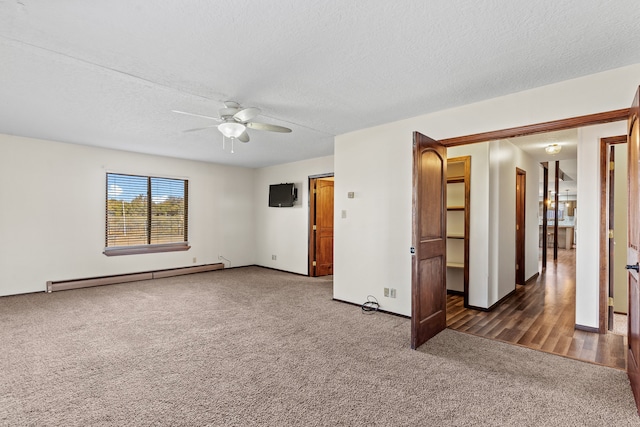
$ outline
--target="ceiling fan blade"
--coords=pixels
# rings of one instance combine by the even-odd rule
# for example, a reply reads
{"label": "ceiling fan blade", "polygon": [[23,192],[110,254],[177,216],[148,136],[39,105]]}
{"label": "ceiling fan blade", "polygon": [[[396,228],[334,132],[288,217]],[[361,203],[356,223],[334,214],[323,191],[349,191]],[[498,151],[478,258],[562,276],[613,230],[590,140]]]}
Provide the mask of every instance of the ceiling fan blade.
{"label": "ceiling fan blade", "polygon": [[245,123],[247,127],[252,129],[285,133],[289,133],[293,131],[288,128],[281,126],[263,123],[255,122]]}
{"label": "ceiling fan blade", "polygon": [[238,108],[223,108],[219,110],[219,116],[223,118],[230,117],[234,116],[239,110]]}
{"label": "ceiling fan blade", "polygon": [[218,126],[219,125],[213,125],[209,126],[190,129],[184,130],[181,132],[185,133],[197,131],[203,130],[211,128],[214,128]]}
{"label": "ceiling fan blade", "polygon": [[171,110],[172,112],[180,114],[192,116],[209,119],[217,121],[221,121],[221,119],[214,117],[197,114],[187,112],[176,110]]}
{"label": "ceiling fan blade", "polygon": [[228,108],[239,109],[240,107],[240,106],[237,102],[228,100],[229,101],[224,101],[223,103],[227,109]]}
{"label": "ceiling fan blade", "polygon": [[259,115],[261,111],[259,108],[253,107],[249,107],[241,110],[234,114],[233,117],[236,120],[242,122],[246,122],[252,119],[258,115]]}
{"label": "ceiling fan blade", "polygon": [[247,134],[246,130],[241,134],[239,135],[237,139],[242,142],[244,143],[249,142],[250,138],[248,132]]}

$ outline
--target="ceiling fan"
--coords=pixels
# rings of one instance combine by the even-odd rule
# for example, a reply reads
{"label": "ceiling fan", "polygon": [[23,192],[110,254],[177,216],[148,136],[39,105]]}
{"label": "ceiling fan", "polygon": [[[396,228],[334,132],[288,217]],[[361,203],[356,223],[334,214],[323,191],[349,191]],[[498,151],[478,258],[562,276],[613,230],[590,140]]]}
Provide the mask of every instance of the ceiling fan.
{"label": "ceiling fan", "polygon": [[186,130],[182,132],[189,132],[202,130],[215,127],[222,133],[224,137],[231,139],[232,141],[236,139],[244,143],[249,142],[250,138],[246,128],[252,129],[284,133],[291,133],[291,129],[281,126],[251,121],[260,114],[261,110],[255,107],[243,107],[235,101],[224,101],[224,108],[219,109],[219,117],[214,117],[186,112],[177,110],[171,110],[175,113],[203,118],[220,122],[220,124]]}

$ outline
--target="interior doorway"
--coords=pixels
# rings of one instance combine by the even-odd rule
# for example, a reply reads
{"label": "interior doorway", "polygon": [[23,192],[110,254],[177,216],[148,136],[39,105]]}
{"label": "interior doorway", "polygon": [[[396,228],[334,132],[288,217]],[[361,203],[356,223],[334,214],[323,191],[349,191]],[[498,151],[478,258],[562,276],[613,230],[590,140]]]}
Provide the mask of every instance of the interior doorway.
{"label": "interior doorway", "polygon": [[[638,316],[640,304],[638,277],[638,234],[638,147],[640,143],[638,120],[640,116],[640,88],[636,93],[631,108],[612,111],[549,122],[446,139],[439,141],[447,147],[482,142],[531,134],[582,127],[591,125],[625,121],[628,123],[627,134],[629,138],[628,147],[629,167],[628,171],[629,195],[628,207],[629,241],[627,245],[627,261],[629,293],[628,319],[629,333],[628,342],[625,346],[627,351],[616,352],[625,358],[628,351],[629,363],[625,362],[637,406],[640,408],[640,370],[637,363],[640,346],[638,338],[640,327]],[[600,349],[600,341],[605,342],[616,334],[604,334],[602,328],[580,327],[575,316],[574,333],[591,334],[590,337],[597,337],[598,344],[587,347]],[[589,252],[589,248],[602,248],[601,240],[606,234],[599,229],[600,240],[596,239],[593,245],[593,235],[581,236],[577,246],[588,256],[582,259],[592,259],[594,252]],[[593,185],[594,181],[590,180],[589,190],[586,197],[591,202],[584,206],[592,206],[588,223],[592,224],[597,205],[591,198],[597,194]],[[603,301],[601,291],[599,304],[600,310],[599,317],[601,325],[607,321],[602,311]],[[585,343],[583,338],[573,336],[571,340],[564,342],[571,347],[575,341]],[[593,157],[589,157],[593,151],[584,151],[582,157],[589,165]],[[591,269],[581,270],[581,276],[585,276]],[[603,191],[602,181],[600,181],[600,195]],[[550,276],[545,273],[540,279]],[[601,250],[598,258],[603,259]],[[572,299],[575,305],[576,299],[575,295]],[[449,316],[449,307],[445,310]],[[591,329],[599,333],[591,333]],[[451,326],[447,318],[447,325]],[[585,174],[585,168],[581,174]],[[603,271],[600,267],[601,276]]]}
{"label": "interior doorway", "polygon": [[[622,109],[606,112],[524,126],[445,139],[441,140],[440,144],[448,148],[483,142],[500,141],[511,138],[520,137],[524,135],[529,136],[536,134],[573,129],[585,126],[621,121],[628,118],[630,109]],[[420,298],[420,292],[416,291],[415,280],[412,280],[412,323],[412,339],[413,337],[413,325],[417,320],[416,311],[420,308],[415,301]],[[416,215],[414,206],[413,234],[415,238],[416,230]],[[414,185],[416,173],[415,149],[416,145],[414,139]],[[507,295],[486,310],[490,310],[498,306]],[[417,195],[415,184],[413,193],[414,203]],[[416,251],[414,238],[412,253]],[[529,279],[532,280],[538,276],[538,272]],[[447,306],[440,311],[447,313]],[[412,270],[415,270],[415,261],[412,265]],[[412,342],[412,348],[416,347],[416,343]],[[510,270],[513,271],[513,263]],[[443,206],[442,212],[446,211]],[[496,183],[501,182],[496,179]]]}
{"label": "interior doorway", "polygon": [[309,276],[315,277],[322,276],[333,275],[334,220],[334,178],[333,174],[309,176],[309,252],[308,268]]}

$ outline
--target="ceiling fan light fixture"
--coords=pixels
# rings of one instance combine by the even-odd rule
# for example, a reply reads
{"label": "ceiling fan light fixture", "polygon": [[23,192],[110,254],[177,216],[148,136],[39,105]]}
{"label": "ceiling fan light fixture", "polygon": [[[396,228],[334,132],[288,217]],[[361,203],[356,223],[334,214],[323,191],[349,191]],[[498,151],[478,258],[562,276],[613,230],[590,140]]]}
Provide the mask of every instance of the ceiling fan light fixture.
{"label": "ceiling fan light fixture", "polygon": [[558,154],[561,151],[562,147],[558,144],[556,143],[548,145],[545,149],[546,153],[551,154],[549,155],[554,155]]}
{"label": "ceiling fan light fixture", "polygon": [[217,126],[219,130],[225,137],[234,139],[239,137],[245,130],[246,126],[243,124],[235,122],[224,122]]}

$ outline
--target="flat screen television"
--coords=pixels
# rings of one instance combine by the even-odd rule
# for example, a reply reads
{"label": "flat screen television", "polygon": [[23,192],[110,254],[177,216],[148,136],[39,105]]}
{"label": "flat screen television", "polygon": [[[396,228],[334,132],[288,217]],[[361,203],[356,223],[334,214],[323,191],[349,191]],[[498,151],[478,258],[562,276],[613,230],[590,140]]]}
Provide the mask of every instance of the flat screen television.
{"label": "flat screen television", "polygon": [[294,203],[297,198],[297,190],[293,183],[284,183],[282,184],[276,184],[270,185],[269,190],[269,207],[290,207],[294,206]]}

